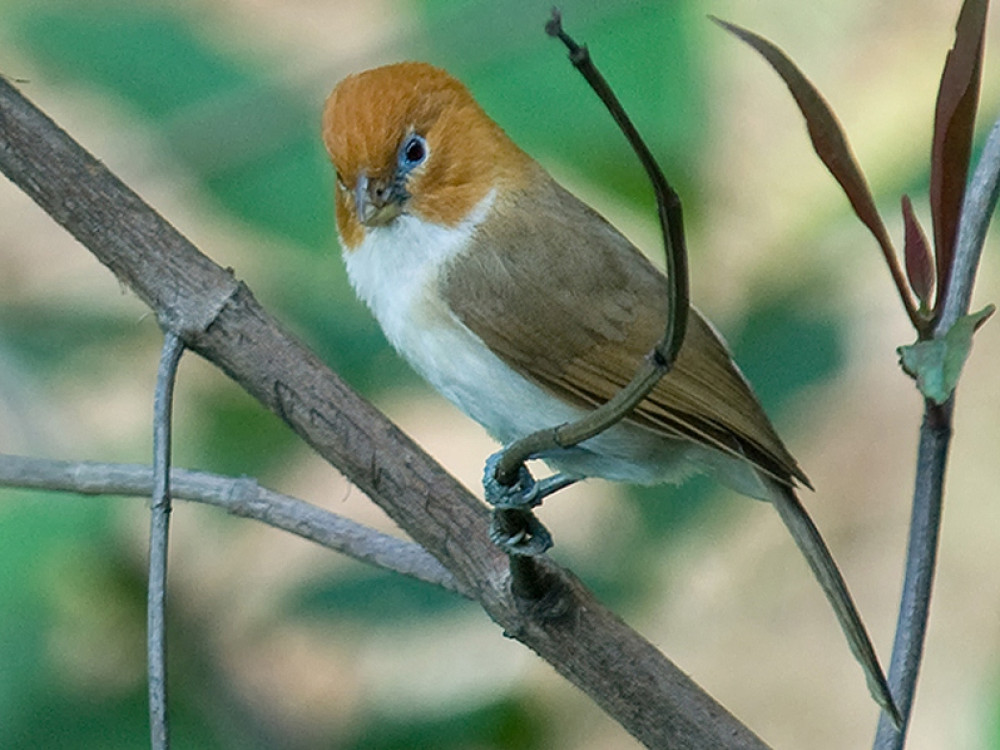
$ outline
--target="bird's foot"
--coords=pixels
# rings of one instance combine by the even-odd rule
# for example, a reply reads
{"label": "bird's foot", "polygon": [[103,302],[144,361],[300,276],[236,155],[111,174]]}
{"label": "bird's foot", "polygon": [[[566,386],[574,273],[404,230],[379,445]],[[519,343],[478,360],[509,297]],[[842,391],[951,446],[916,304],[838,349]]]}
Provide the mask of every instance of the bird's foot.
{"label": "bird's foot", "polygon": [[483,478],[484,491],[487,502],[496,509],[515,509],[526,510],[539,506],[546,497],[576,482],[577,478],[562,474],[556,474],[536,481],[525,465],[519,466],[517,480],[511,485],[502,485],[496,477],[497,466],[503,455],[503,450],[491,455],[486,461]]}
{"label": "bird's foot", "polygon": [[509,555],[537,556],[542,554],[552,547],[553,543],[551,535],[545,527],[530,510],[523,508],[494,508],[489,531],[490,537],[494,544]]}
{"label": "bird's foot", "polygon": [[518,474],[516,480],[507,486],[503,484],[496,478],[497,466],[504,455],[502,450],[491,455],[486,461],[483,476],[484,493],[486,501],[496,509],[514,509],[527,510],[540,504],[541,500],[537,496],[537,484],[527,467],[523,464],[518,467]]}
{"label": "bird's foot", "polygon": [[553,544],[551,535],[531,510],[540,505],[545,497],[575,482],[577,478],[558,474],[536,481],[524,464],[519,467],[516,480],[510,485],[503,485],[496,477],[497,466],[503,455],[502,450],[490,456],[486,462],[483,479],[486,500],[494,507],[490,530],[491,541],[509,555],[538,556],[548,550]]}

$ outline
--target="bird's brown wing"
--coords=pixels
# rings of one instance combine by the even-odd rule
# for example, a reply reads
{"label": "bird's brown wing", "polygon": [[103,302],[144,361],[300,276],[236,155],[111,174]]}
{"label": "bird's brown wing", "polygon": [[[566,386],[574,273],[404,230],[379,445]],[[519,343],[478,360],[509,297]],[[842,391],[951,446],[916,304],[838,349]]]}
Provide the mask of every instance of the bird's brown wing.
{"label": "bird's brown wing", "polygon": [[[594,406],[608,400],[633,377],[641,361],[663,334],[667,314],[665,278],[620,234],[598,214],[548,178],[533,189],[510,194],[475,232],[475,252],[465,252],[449,262],[440,279],[441,293],[460,320],[512,368],[571,403]],[[745,459],[782,483],[809,482],[781,441],[721,340],[699,313],[692,309],[685,341],[674,367],[628,419],[675,437],[683,437]]]}

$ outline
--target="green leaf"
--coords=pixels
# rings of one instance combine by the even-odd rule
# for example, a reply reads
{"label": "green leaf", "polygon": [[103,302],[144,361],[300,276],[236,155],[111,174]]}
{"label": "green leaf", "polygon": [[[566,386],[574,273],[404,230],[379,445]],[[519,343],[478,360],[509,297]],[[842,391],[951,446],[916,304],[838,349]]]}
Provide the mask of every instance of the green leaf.
{"label": "green leaf", "polygon": [[956,387],[962,369],[971,349],[973,333],[995,312],[995,306],[991,304],[980,311],[960,318],[943,336],[897,348],[904,371],[916,379],[918,388],[925,397],[940,405],[950,397]]}

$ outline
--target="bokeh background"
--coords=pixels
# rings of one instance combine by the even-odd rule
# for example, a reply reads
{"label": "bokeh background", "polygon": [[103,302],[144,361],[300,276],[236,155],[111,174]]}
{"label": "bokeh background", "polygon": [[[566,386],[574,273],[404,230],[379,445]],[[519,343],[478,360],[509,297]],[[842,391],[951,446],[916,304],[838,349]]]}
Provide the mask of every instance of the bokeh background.
{"label": "bokeh background", "polygon": [[[926,226],[929,140],[937,82],[959,1],[564,1],[566,25],[593,53],[684,198],[695,301],[724,332],[770,413],[818,490],[806,499],[848,578],[884,660],[888,660],[900,583],[921,401],[896,364],[895,347],[913,340],[876,247],[814,155],[787,91],[757,55],[706,21],[709,11],[768,35],[797,60],[839,112],[897,239],[899,195],[911,193]],[[230,267],[297,334],[473,489],[492,443],[480,430],[425,388],[393,354],[345,281],[332,222],[332,176],[317,133],[320,108],[333,83],[349,72],[400,59],[425,59],[451,69],[519,143],[653,255],[660,253],[650,193],[621,137],[556,44],[543,35],[549,0],[186,0],[172,3],[72,0],[0,0],[0,70],[217,262]],[[171,541],[170,682],[175,743],[186,748],[632,748],[636,742],[532,653],[507,640],[477,607],[432,588],[365,567],[270,528],[189,504],[177,504]],[[593,481],[550,500],[541,513],[558,541],[552,554],[776,748],[858,748],[870,744],[877,713],[826,603],[773,510],[696,479],[681,487],[638,490]],[[136,748],[146,744],[144,629],[146,514],[142,500],[0,490],[0,748]],[[160,340],[154,318],[110,273],[8,182],[0,183],[0,450],[65,459],[148,461],[153,386]],[[979,334],[960,390],[937,584],[910,748],[1000,748],[1000,387],[1000,333],[992,320]],[[190,355],[182,363],[177,394],[176,463],[190,468],[256,476],[262,483],[390,531],[394,528],[368,500],[213,367]],[[980,138],[1000,109],[996,22],[988,33]],[[996,233],[990,238],[974,305],[1000,299]]]}

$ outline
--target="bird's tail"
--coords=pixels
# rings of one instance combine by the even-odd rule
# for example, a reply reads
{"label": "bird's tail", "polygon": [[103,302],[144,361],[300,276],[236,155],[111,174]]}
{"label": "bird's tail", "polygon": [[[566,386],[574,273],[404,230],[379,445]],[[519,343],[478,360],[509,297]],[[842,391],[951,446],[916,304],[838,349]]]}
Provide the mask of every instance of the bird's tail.
{"label": "bird's tail", "polygon": [[852,652],[864,670],[869,690],[873,698],[886,712],[897,728],[902,727],[902,718],[893,698],[885,676],[868,634],[839,569],[821,535],[792,488],[774,483],[771,499],[779,514],[808,563],[832,607],[845,634]]}

